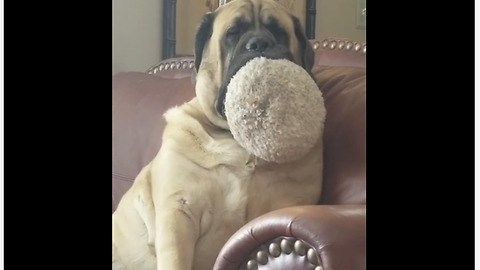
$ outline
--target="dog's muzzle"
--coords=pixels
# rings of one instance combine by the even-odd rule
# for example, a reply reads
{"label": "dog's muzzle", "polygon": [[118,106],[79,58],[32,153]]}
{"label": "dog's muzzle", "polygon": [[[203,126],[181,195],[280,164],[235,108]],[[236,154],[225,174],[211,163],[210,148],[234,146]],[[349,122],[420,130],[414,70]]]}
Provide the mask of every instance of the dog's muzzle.
{"label": "dog's muzzle", "polygon": [[225,119],[224,103],[228,85],[231,79],[241,67],[242,67],[250,60],[257,57],[265,57],[271,59],[286,59],[293,62],[294,61],[292,53],[289,51],[288,47],[283,44],[280,44],[276,42],[273,36],[262,34],[253,34],[249,35],[246,35],[240,39],[238,44],[232,54],[232,58],[229,62],[230,64],[225,73],[225,77],[222,85],[219,91],[215,107],[218,113]]}
{"label": "dog's muzzle", "polygon": [[246,44],[245,47],[246,51],[252,53],[262,53],[268,48],[273,46],[273,42],[265,37],[261,36],[255,36],[251,38],[250,38]]}

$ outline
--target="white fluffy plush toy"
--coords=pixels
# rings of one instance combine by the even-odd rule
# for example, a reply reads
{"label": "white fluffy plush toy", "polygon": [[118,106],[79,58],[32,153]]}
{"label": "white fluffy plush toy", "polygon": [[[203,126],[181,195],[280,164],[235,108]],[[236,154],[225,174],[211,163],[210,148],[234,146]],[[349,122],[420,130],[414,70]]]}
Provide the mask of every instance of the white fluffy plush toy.
{"label": "white fluffy plush toy", "polygon": [[293,161],[302,157],[317,143],[323,131],[326,112],[322,95],[317,85],[308,73],[301,67],[290,61],[283,59],[272,60],[260,56],[251,60],[231,78],[225,98],[225,113],[229,127],[235,140],[250,153],[267,161],[281,163]]}

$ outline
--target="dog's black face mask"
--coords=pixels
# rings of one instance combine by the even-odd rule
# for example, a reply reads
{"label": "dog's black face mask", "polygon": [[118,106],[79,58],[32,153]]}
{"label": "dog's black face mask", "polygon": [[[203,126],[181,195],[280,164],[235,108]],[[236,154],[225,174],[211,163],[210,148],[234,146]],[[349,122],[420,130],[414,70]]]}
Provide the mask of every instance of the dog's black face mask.
{"label": "dog's black face mask", "polygon": [[260,24],[256,27],[240,18],[238,18],[226,32],[221,42],[222,51],[225,57],[224,61],[225,65],[225,81],[229,80],[240,68],[253,58],[262,56],[267,58],[276,59],[287,59],[293,62],[293,56],[289,49],[289,36],[275,18],[270,18],[266,24]]}
{"label": "dog's black face mask", "polygon": [[224,108],[224,102],[228,84],[237,71],[242,67],[250,60],[257,57],[265,57],[271,59],[285,59],[293,61],[293,56],[289,49],[289,36],[275,18],[271,18],[266,24],[261,24],[257,27],[241,19],[235,20],[233,26],[228,29],[221,42],[221,47],[225,57],[224,61],[225,65],[223,83],[220,90],[216,105],[216,109],[221,116],[225,117]]}
{"label": "dog's black face mask", "polygon": [[[218,96],[216,100],[215,109],[225,119],[224,102],[228,85],[231,79],[241,67],[242,67],[250,60],[256,57],[265,57],[271,59],[286,59],[294,62],[294,57],[289,48],[290,39],[295,38],[298,40],[300,53],[302,60],[301,66],[310,73],[313,64],[313,50],[305,35],[297,18],[292,16],[295,32],[292,37],[274,16],[270,16],[266,21],[257,23],[247,21],[241,17],[235,19],[229,29],[227,29],[220,42],[224,66],[222,84],[218,92]],[[214,18],[214,14],[207,14],[197,32],[195,49],[196,51],[196,67],[198,71],[201,60],[203,47],[208,40],[212,33]]]}

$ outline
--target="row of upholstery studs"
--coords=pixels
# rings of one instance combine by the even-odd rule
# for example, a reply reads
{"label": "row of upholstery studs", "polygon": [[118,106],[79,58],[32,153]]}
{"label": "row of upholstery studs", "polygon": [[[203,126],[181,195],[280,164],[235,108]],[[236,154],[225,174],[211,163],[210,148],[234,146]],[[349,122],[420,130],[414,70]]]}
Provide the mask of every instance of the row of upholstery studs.
{"label": "row of upholstery studs", "polygon": [[300,240],[293,241],[292,239],[287,239],[283,238],[279,244],[275,242],[271,243],[268,247],[268,251],[262,250],[257,251],[253,259],[250,259],[247,263],[247,270],[257,270],[259,264],[264,265],[268,263],[269,255],[273,257],[279,257],[283,253],[288,255],[293,252],[299,256],[306,256],[306,258],[312,265],[316,266],[315,270],[323,270],[323,267],[319,265],[317,258],[317,252],[313,248],[309,248],[307,244]]}

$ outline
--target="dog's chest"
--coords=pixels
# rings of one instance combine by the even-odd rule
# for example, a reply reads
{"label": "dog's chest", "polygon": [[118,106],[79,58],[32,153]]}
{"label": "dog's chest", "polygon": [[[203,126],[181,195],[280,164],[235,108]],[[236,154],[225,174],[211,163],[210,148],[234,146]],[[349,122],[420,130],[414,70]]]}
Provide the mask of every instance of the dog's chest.
{"label": "dog's chest", "polygon": [[256,217],[270,211],[285,207],[304,204],[315,204],[319,197],[321,189],[321,177],[322,171],[321,160],[321,156],[314,151],[301,160],[297,162],[288,164],[277,164],[267,163],[252,156],[246,164],[233,168],[225,168],[218,173],[218,183],[221,188],[220,202],[221,208],[220,214],[223,223],[234,222],[242,225]]}
{"label": "dog's chest", "polygon": [[211,269],[211,264],[226,241],[241,227],[254,218],[273,210],[283,207],[301,204],[314,203],[320,192],[320,176],[321,170],[316,157],[306,157],[306,159],[295,164],[267,164],[249,154],[232,139],[228,138],[217,139],[212,148],[218,151],[215,159],[218,163],[204,176],[209,184],[205,187],[203,200],[209,201],[210,208],[205,210],[205,213],[201,220],[201,235],[197,241],[195,251],[197,255],[194,260],[195,269]]}

